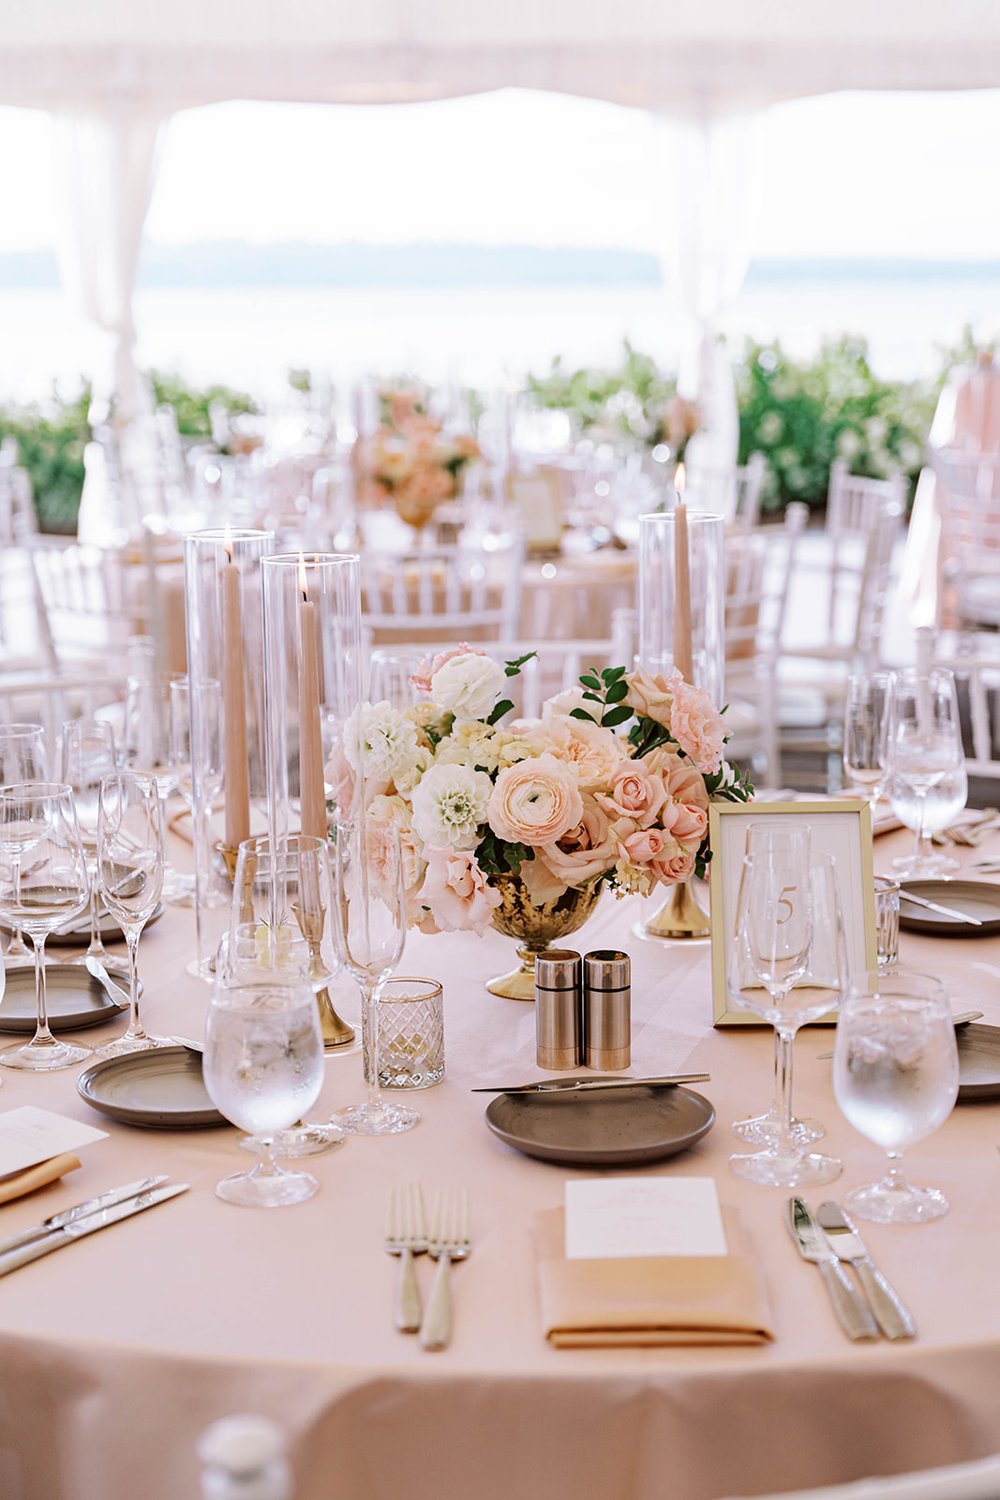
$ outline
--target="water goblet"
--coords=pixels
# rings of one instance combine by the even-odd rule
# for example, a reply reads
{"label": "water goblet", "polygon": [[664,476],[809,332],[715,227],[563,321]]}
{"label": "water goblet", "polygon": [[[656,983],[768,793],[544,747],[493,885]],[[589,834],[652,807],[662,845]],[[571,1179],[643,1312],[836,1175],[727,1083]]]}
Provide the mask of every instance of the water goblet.
{"label": "water goblet", "polygon": [[949,670],[936,668],[925,674],[907,670],[896,675],[891,689],[887,755],[888,788],[892,810],[904,825],[914,831],[914,846],[912,854],[892,862],[903,877],[924,878],[953,874],[959,868],[957,860],[931,851],[929,834],[948,825],[966,804],[967,786],[954,677]]}
{"label": "water goblet", "polygon": [[843,1201],[860,1218],[880,1223],[922,1223],[947,1213],[948,1201],[938,1189],[911,1186],[899,1166],[904,1149],[934,1133],[953,1110],[959,1089],[959,1065],[951,1008],[944,988],[936,978],[897,970],[893,973],[875,972],[852,986],[840,1009],[834,1056],[834,1090],[840,1109],[854,1129],[887,1151],[888,1172],[880,1181],[850,1190]]}
{"label": "water goblet", "polygon": [[99,1048],[95,1055],[102,1059],[155,1047],[176,1045],[171,1038],[146,1033],[139,1014],[137,953],[140,935],[160,900],[164,866],[160,806],[154,777],[125,772],[105,777],[100,785],[97,840],[98,879],[103,902],[126,936],[129,962],[129,1023],[124,1036]]}
{"label": "water goblet", "polygon": [[791,1092],[793,1044],[798,1028],[825,1015],[838,1000],[845,981],[845,949],[835,861],[830,855],[812,855],[807,869],[786,854],[746,855],[737,908],[735,935],[727,978],[734,1001],[752,1010],[775,1026],[780,1046],[781,1117],[777,1136],[760,1152],[730,1156],[730,1168],[738,1177],[760,1184],[792,1189],[834,1180],[843,1169],[840,1160],[805,1151],[792,1130]]}
{"label": "water goblet", "polygon": [[[17,722],[0,726],[0,785],[11,785],[45,780],[48,770],[43,727],[36,723]],[[25,967],[33,962],[31,952],[25,943],[20,928],[14,927],[4,958],[7,967]],[[11,849],[11,857],[15,860],[19,857],[17,849]]]}
{"label": "water goblet", "polygon": [[843,754],[844,770],[851,785],[869,802],[873,816],[885,785],[890,703],[893,673],[878,671],[869,673],[853,674],[848,678],[844,723]]}
{"label": "water goblet", "polygon": [[47,1071],[70,1066],[91,1056],[89,1050],[54,1038],[48,1024],[44,944],[50,932],[83,914],[90,894],[87,868],[70,787],[59,783],[27,782],[0,789],[0,914],[11,927],[19,927],[30,936],[34,950],[37,1019],[35,1033],[28,1044],[0,1053],[0,1065],[34,1071]]}
{"label": "water goblet", "polygon": [[336,1111],[333,1119],[350,1133],[379,1136],[408,1130],[420,1121],[418,1112],[388,1102],[380,1095],[377,1050],[377,1007],[380,991],[402,957],[407,923],[402,857],[397,827],[374,822],[360,805],[354,820],[337,824],[332,859],[334,870],[334,934],[340,958],[355,978],[361,991],[364,1075],[368,1090],[366,1102]]}
{"label": "water goblet", "polygon": [[310,984],[233,986],[216,983],[210,1003],[203,1056],[204,1077],[207,1090],[219,1111],[257,1143],[260,1158],[252,1169],[229,1176],[216,1185],[216,1194],[225,1201],[245,1206],[270,1208],[289,1205],[309,1199],[319,1189],[316,1179],[309,1174],[286,1171],[275,1162],[271,1146],[275,1135],[301,1117],[317,1100],[323,1083],[323,1052],[315,998]]}
{"label": "water goblet", "polygon": [[109,721],[93,718],[80,718],[64,724],[62,734],[62,772],[64,782],[71,786],[91,884],[89,946],[81,961],[88,969],[105,969],[109,974],[128,975],[128,964],[106,952],[100,929],[100,907],[97,874],[97,834],[101,780],[117,770],[113,727]]}
{"label": "water goblet", "polygon": [[[808,869],[810,840],[809,825],[805,820],[778,814],[749,823],[746,833],[745,854],[785,854],[795,859],[803,870]],[[773,1100],[766,1112],[734,1122],[731,1128],[739,1138],[755,1145],[767,1145],[776,1139],[780,1131],[781,1115],[781,1054],[779,1038],[775,1031],[773,1067]],[[802,1145],[820,1139],[825,1135],[825,1128],[815,1120],[803,1120],[793,1117],[790,1128]],[[791,1054],[786,1065],[791,1067]],[[789,1091],[793,1084],[789,1078]]]}

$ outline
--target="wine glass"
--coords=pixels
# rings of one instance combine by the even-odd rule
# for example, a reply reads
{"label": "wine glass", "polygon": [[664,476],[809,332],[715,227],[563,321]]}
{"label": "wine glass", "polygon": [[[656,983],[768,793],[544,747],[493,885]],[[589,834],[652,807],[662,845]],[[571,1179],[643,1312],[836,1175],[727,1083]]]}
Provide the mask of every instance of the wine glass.
{"label": "wine glass", "polygon": [[[324,839],[299,834],[276,840],[260,834],[242,842],[238,851],[230,928],[218,969],[224,983],[238,985],[312,985],[320,1015],[325,988],[335,968],[323,953],[327,910],[331,906],[329,860]],[[297,1122],[274,1135],[272,1153],[282,1157],[306,1156],[336,1148],[345,1142],[344,1131],[332,1122]],[[258,1150],[257,1143],[248,1139],[240,1143],[245,1150]]]}
{"label": "wine glass", "polygon": [[375,824],[360,807],[354,820],[337,824],[332,859],[334,870],[334,933],[339,955],[358,983],[362,998],[362,1044],[367,1101],[335,1111],[334,1118],[347,1132],[375,1136],[403,1132],[420,1122],[418,1112],[384,1101],[379,1091],[377,1057],[377,1008],[380,991],[402,957],[406,931],[406,909],[402,861],[398,831],[394,825]]}
{"label": "wine glass", "polygon": [[373,703],[387,701],[397,710],[404,711],[418,701],[418,694],[410,679],[428,657],[423,651],[394,648],[379,648],[372,651],[370,658],[368,700]]}
{"label": "wine glass", "polygon": [[[178,770],[171,762],[169,743],[169,693],[170,677],[148,671],[127,681],[124,725],[123,768],[153,780],[165,826],[167,801],[178,785]],[[189,904],[193,885],[189,877],[182,877],[164,854],[161,897],[171,904]]]}
{"label": "wine glass", "polygon": [[[187,675],[171,677],[168,687],[167,763],[175,778],[173,783],[183,801],[193,824],[194,809],[193,760],[191,705],[192,691],[199,695],[202,776],[207,800],[211,801],[221,787],[223,770],[221,727],[221,695],[218,680],[202,679],[192,684]],[[187,906],[194,905],[195,877],[174,872],[175,882],[173,904]]]}
{"label": "wine glass", "polygon": [[843,753],[844,770],[851,785],[869,802],[873,816],[885,785],[890,702],[893,673],[878,671],[851,675],[848,679],[845,707]]}
{"label": "wine glass", "polygon": [[891,691],[887,755],[888,788],[892,810],[905,826],[915,831],[913,854],[893,861],[893,866],[906,878],[931,878],[955,873],[959,862],[946,855],[932,853],[928,834],[949,824],[966,803],[967,787],[954,676],[948,669],[936,668],[925,674],[909,670],[896,675]]}
{"label": "wine glass", "polygon": [[[43,728],[38,723],[19,723],[0,725],[0,785],[10,785],[45,780],[48,771]],[[14,927],[4,958],[7,967],[24,967],[33,962],[31,953],[24,941],[21,929]],[[16,849],[11,858],[18,858]]]}
{"label": "wine glass", "polygon": [[207,1091],[222,1114],[256,1141],[260,1159],[252,1169],[229,1176],[216,1185],[215,1194],[226,1201],[246,1206],[277,1207],[304,1201],[316,1192],[319,1184],[312,1175],[286,1171],[275,1162],[271,1146],[276,1133],[289,1126],[316,1102],[323,1083],[323,1051],[315,997],[310,984],[233,986],[217,983],[210,1003],[203,1056],[203,1072]]}
{"label": "wine glass", "polygon": [[128,946],[130,1018],[124,1036],[98,1049],[96,1056],[103,1058],[175,1044],[172,1039],[146,1033],[139,1015],[137,952],[140,935],[161,897],[164,865],[160,808],[154,777],[126,772],[105,777],[100,785],[97,840],[98,881],[105,906],[122,927]]}
{"label": "wine glass", "polygon": [[80,718],[64,724],[62,734],[62,772],[64,782],[71,786],[91,884],[90,906],[90,942],[82,961],[88,969],[104,969],[111,974],[128,975],[127,963],[109,954],[104,946],[100,930],[100,908],[97,877],[97,840],[100,786],[103,777],[114,774],[116,767],[114,732],[110,722],[92,718]]}
{"label": "wine glass", "polygon": [[886,1150],[889,1169],[881,1181],[852,1189],[845,1196],[845,1203],[858,1217],[880,1223],[920,1223],[947,1213],[948,1201],[938,1189],[913,1187],[904,1176],[899,1165],[904,1148],[931,1135],[947,1119],[958,1097],[959,1068],[954,1026],[946,991],[937,978],[898,971],[870,973],[861,984],[853,984],[843,1003],[838,1023],[834,1057],[834,1091],[842,1113],[857,1131]]}
{"label": "wine glass", "polygon": [[781,1114],[777,1136],[760,1152],[730,1156],[730,1168],[737,1176],[759,1184],[789,1188],[832,1181],[841,1174],[842,1163],[833,1158],[806,1152],[792,1129],[791,1091],[793,1042],[798,1028],[825,1015],[839,998],[845,979],[845,948],[835,860],[827,854],[812,854],[807,865],[785,852],[745,856],[737,910],[735,936],[729,967],[729,987],[735,1001],[769,1021],[777,1031],[780,1047]]}
{"label": "wine glass", "polygon": [[[776,814],[768,818],[751,822],[746,829],[745,854],[776,854],[785,853],[807,869],[809,861],[810,833],[808,822]],[[781,1053],[779,1036],[774,1032],[773,1097],[767,1112],[733,1122],[732,1130],[740,1138],[752,1144],[768,1145],[780,1134],[781,1118]],[[822,1138],[826,1129],[816,1120],[800,1120],[793,1117],[791,1127],[796,1138],[803,1145]],[[792,1058],[789,1054],[786,1065],[791,1068]],[[789,1077],[789,1092],[792,1088],[792,1081]]]}
{"label": "wine glass", "polygon": [[79,917],[86,908],[89,895],[87,865],[80,838],[71,788],[63,784],[33,781],[0,789],[0,850],[4,857],[0,872],[0,915],[13,927],[21,927],[31,938],[34,950],[37,1019],[35,1032],[30,1043],[0,1054],[0,1065],[42,1072],[70,1066],[90,1056],[89,1050],[54,1038],[48,1024],[44,948],[47,937],[56,928]]}

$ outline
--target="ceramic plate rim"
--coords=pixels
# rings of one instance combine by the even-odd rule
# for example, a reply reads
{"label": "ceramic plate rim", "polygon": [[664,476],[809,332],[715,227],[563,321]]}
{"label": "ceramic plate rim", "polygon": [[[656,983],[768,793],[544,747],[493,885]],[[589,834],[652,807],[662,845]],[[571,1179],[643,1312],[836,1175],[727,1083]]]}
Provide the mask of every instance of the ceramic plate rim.
{"label": "ceramic plate rim", "polygon": [[150,1049],[148,1053],[135,1052],[97,1060],[84,1069],[77,1079],[77,1092],[86,1103],[99,1112],[121,1123],[149,1129],[189,1129],[228,1124],[213,1104],[209,1109],[180,1111],[176,1116],[164,1118],[166,1110],[141,1111],[132,1106],[119,1105],[95,1095],[90,1087],[94,1079],[125,1064],[135,1066],[144,1055],[161,1059],[171,1056],[190,1060],[193,1055],[184,1045],[175,1047]]}
{"label": "ceramic plate rim", "polygon": [[[951,880],[938,877],[931,879],[903,879],[900,884],[900,929],[928,936],[976,938],[996,936],[1000,931],[1000,884],[987,881],[969,880],[962,878]],[[996,916],[985,918],[981,927],[951,919],[937,918],[931,912],[912,916],[902,910],[908,888],[944,905],[948,905],[948,888],[952,890],[960,902],[963,887],[993,893]],[[929,894],[925,888],[933,888],[934,894]]]}
{"label": "ceramic plate rim", "polygon": [[[59,962],[46,965],[47,983],[54,975],[71,974],[88,980],[99,987],[106,998],[107,1004],[90,1010],[65,1014],[53,1013],[51,998],[48,1006],[50,1028],[57,1034],[67,1033],[108,1023],[123,1014],[129,1007],[116,1001],[101,980],[91,975],[82,965]],[[4,995],[0,999],[0,1035],[29,1035],[34,1032],[36,1024],[34,1007],[20,1019],[13,1020],[4,1016],[3,1004],[6,997],[6,986],[13,976],[25,976],[34,996],[34,968],[29,965],[6,971]]]}
{"label": "ceramic plate rim", "polygon": [[[680,1086],[670,1086],[670,1092],[694,1100],[706,1113],[703,1123],[683,1137],[683,1144],[678,1137],[652,1146],[647,1150],[626,1147],[599,1151],[584,1149],[577,1153],[570,1147],[547,1147],[543,1145],[536,1149],[529,1149],[523,1138],[516,1138],[491,1118],[491,1110],[498,1111],[511,1096],[500,1094],[485,1107],[484,1119],[491,1132],[508,1146],[526,1156],[555,1165],[572,1166],[636,1166],[664,1159],[688,1149],[702,1139],[713,1127],[717,1118],[715,1106],[705,1096],[693,1089]],[[527,1106],[558,1107],[573,1100],[595,1095],[538,1095],[533,1101],[529,1096],[521,1096],[521,1102],[529,1101]],[[666,1093],[666,1088],[646,1090],[646,1098]]]}

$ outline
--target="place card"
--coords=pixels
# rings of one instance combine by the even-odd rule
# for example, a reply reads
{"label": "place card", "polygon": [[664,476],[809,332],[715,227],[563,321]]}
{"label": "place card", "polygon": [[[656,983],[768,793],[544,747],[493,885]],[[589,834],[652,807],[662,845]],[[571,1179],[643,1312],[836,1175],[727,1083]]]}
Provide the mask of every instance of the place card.
{"label": "place card", "polygon": [[616,1178],[571,1181],[566,1184],[566,1259],[586,1259],[664,1256],[725,1256],[727,1252],[715,1181],[711,1178]]}
{"label": "place card", "polygon": [[0,1178],[61,1154],[75,1151],[107,1136],[106,1132],[53,1112],[33,1106],[23,1106],[0,1114]]}

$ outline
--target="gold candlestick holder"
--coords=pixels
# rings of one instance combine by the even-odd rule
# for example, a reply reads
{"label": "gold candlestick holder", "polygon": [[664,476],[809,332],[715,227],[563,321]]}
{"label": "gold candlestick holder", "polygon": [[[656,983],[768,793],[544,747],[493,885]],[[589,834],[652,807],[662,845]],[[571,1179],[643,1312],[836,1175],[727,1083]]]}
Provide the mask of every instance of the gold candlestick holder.
{"label": "gold candlestick holder", "polygon": [[637,924],[633,930],[637,936],[646,939],[664,941],[680,941],[703,940],[710,937],[710,917],[700,904],[692,888],[692,882],[688,880],[678,883],[671,887],[663,904],[652,916]]}
{"label": "gold candlestick holder", "polygon": [[[316,994],[324,1052],[336,1051],[351,1045],[356,1041],[356,1030],[340,1017],[333,1004],[327,986],[324,982]],[[325,907],[313,911],[296,902],[291,908],[309,948],[310,960],[310,973],[313,981],[325,980],[327,971],[323,962],[321,949],[325,922]]]}

